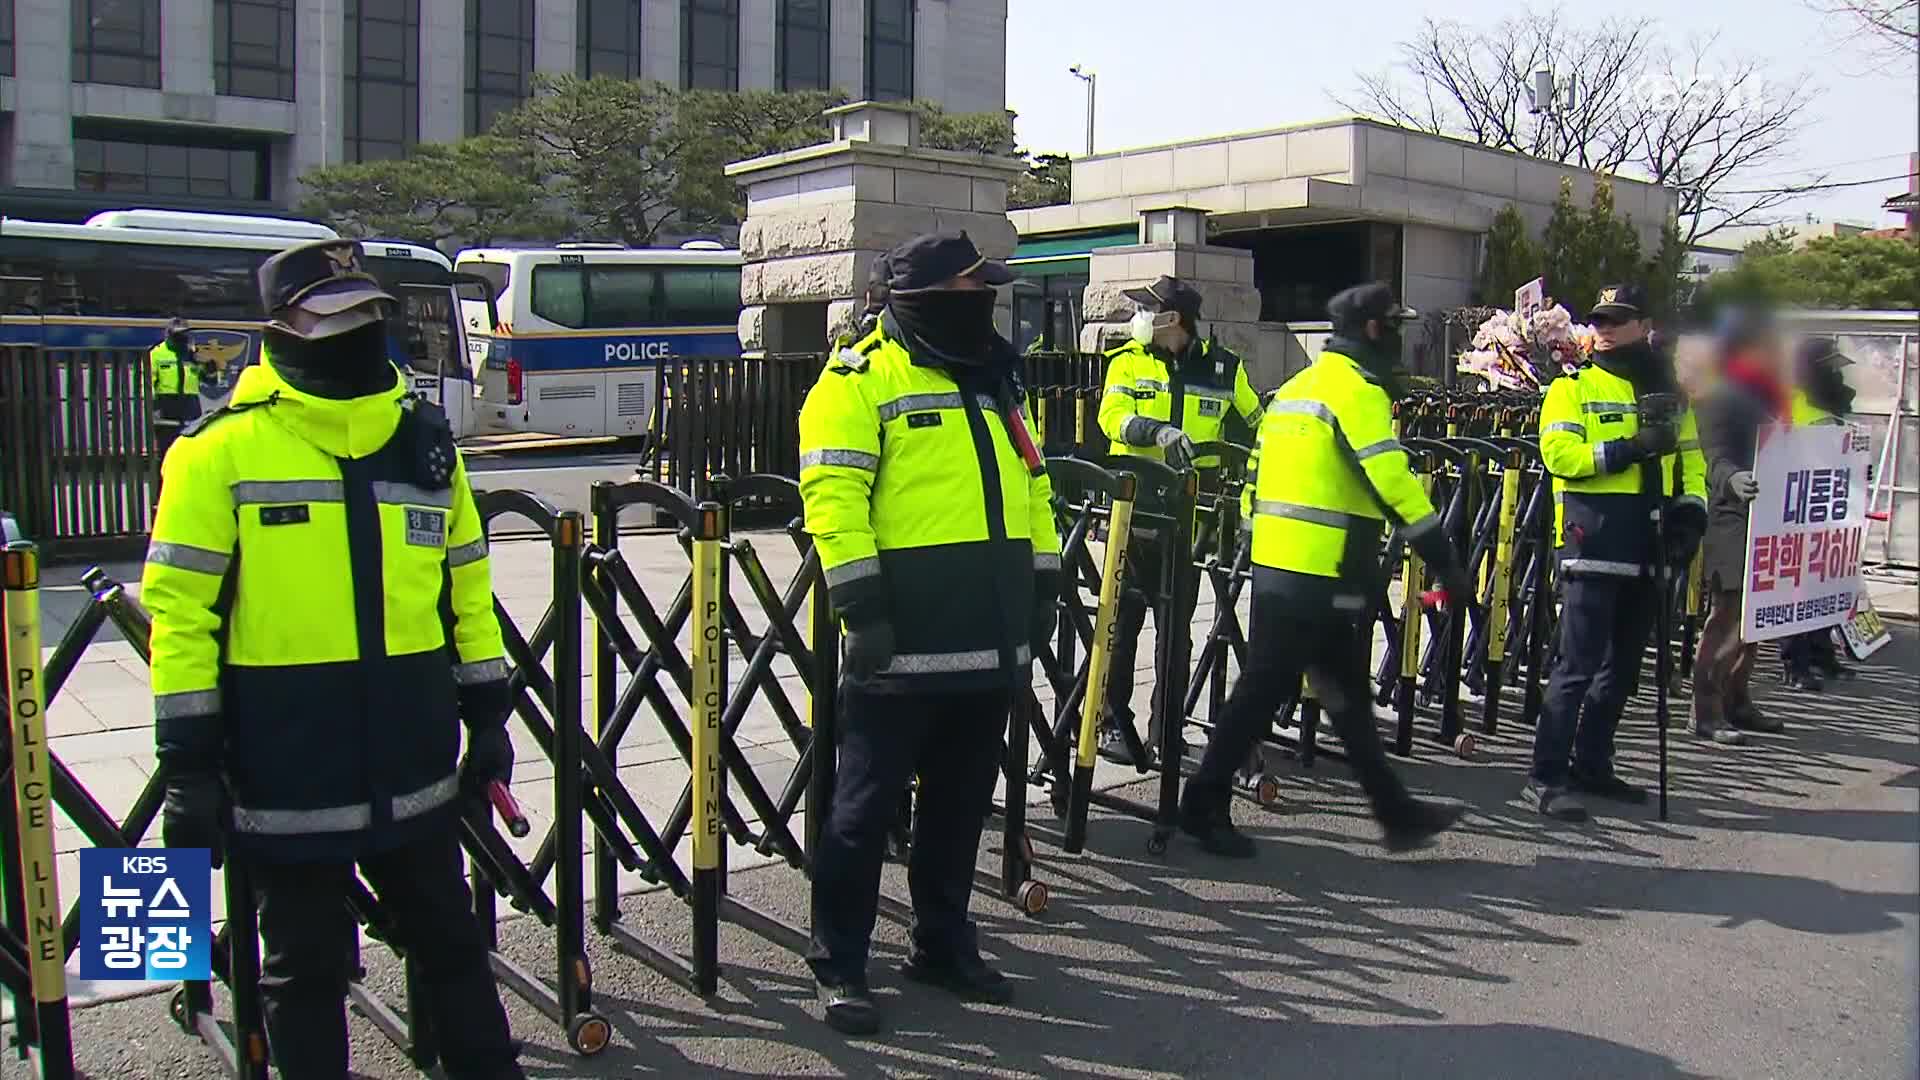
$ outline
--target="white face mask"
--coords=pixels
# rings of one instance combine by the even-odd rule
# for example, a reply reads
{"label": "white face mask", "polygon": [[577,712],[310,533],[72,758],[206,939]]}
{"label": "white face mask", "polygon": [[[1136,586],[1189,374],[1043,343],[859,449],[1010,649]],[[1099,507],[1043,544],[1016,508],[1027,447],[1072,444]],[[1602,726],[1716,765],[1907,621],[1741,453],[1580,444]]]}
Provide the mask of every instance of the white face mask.
{"label": "white face mask", "polygon": [[1178,323],[1179,317],[1177,312],[1154,313],[1145,309],[1136,310],[1129,322],[1130,339],[1143,346],[1148,346],[1153,344],[1158,331],[1172,327]]}

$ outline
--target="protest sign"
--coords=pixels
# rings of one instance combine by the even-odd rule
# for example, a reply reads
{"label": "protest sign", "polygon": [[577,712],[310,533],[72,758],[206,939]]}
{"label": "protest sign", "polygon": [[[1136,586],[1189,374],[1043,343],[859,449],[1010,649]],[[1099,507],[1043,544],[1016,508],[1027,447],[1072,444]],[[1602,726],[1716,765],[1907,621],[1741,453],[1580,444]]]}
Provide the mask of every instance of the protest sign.
{"label": "protest sign", "polygon": [[1742,638],[1752,643],[1840,625],[1853,613],[1861,584],[1859,575],[1865,530],[1865,490],[1869,439],[1851,426],[1770,426],[1760,429],[1754,471],[1760,492],[1750,505],[1742,611]]}

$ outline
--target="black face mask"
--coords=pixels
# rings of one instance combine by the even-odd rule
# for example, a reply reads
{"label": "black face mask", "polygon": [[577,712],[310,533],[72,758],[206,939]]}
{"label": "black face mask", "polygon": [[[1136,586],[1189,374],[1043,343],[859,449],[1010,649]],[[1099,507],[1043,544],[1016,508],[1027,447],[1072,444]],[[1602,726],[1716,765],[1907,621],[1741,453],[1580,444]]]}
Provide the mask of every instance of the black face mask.
{"label": "black face mask", "polygon": [[995,334],[992,318],[996,297],[992,290],[930,290],[903,295],[897,292],[889,296],[887,306],[907,338],[910,351],[924,348],[935,359],[946,363],[977,366],[987,362]]}
{"label": "black face mask", "polygon": [[191,360],[191,337],[186,333],[182,332],[169,336],[167,342],[170,348],[182,359]]}
{"label": "black face mask", "polygon": [[317,340],[309,340],[269,328],[265,333],[274,370],[296,389],[319,398],[345,400],[379,393],[393,389],[397,376],[387,356],[385,321],[376,321],[359,328]]}

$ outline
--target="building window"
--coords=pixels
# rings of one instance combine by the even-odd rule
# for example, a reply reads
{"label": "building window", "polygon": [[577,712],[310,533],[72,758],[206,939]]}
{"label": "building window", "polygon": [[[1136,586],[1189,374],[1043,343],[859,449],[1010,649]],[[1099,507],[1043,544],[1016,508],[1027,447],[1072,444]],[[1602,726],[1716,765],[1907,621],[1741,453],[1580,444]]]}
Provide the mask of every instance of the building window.
{"label": "building window", "polygon": [[490,130],[496,117],[515,108],[530,95],[533,66],[534,0],[467,0],[467,133],[482,134]]}
{"label": "building window", "polygon": [[913,98],[914,0],[868,0],[866,96],[869,100],[904,100]]}
{"label": "building window", "polygon": [[15,73],[14,60],[14,0],[0,0],[0,75],[11,76]]}
{"label": "building window", "polygon": [[777,85],[783,90],[826,90],[831,86],[829,19],[830,0],[781,0],[778,11],[776,46]]}
{"label": "building window", "polygon": [[419,0],[344,0],[345,24],[342,55],[344,152],[348,162],[404,157],[418,140],[419,92]]}
{"label": "building window", "polygon": [[578,73],[582,77],[606,76],[621,79],[639,78],[641,74],[641,5],[639,0],[578,0]]}
{"label": "building window", "polygon": [[294,97],[294,0],[213,0],[215,90],[217,94],[292,101]]}
{"label": "building window", "polygon": [[151,134],[77,126],[73,142],[76,190],[133,195],[176,196],[230,200],[267,201],[270,197],[269,174],[270,148],[265,142],[236,140],[171,132]]}
{"label": "building window", "polygon": [[739,64],[739,23],[738,0],[683,0],[682,17],[683,33],[682,50],[683,62],[682,83],[685,88],[729,91],[738,90]]}
{"label": "building window", "polygon": [[74,81],[151,88],[160,88],[161,0],[72,0],[72,77]]}

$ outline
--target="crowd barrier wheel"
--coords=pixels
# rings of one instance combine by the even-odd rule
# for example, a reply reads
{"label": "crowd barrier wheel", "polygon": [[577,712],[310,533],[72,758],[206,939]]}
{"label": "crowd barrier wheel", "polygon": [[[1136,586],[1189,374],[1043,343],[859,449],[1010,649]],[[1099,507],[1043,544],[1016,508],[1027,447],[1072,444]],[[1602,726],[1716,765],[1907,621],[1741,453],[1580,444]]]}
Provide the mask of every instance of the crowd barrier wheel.
{"label": "crowd barrier wheel", "polygon": [[1253,792],[1256,801],[1262,808],[1275,809],[1280,801],[1280,784],[1278,778],[1270,774],[1262,774],[1255,782]]}
{"label": "crowd barrier wheel", "polygon": [[1050,892],[1046,885],[1039,881],[1029,880],[1020,885],[1017,895],[1017,900],[1024,913],[1030,917],[1037,917],[1045,913],[1050,903]]}
{"label": "crowd barrier wheel", "polygon": [[197,1037],[198,1034],[188,1008],[185,987],[179,987],[172,992],[168,1004],[168,1014],[175,1024],[186,1034]]}
{"label": "crowd barrier wheel", "polygon": [[566,1034],[569,1047],[579,1056],[595,1056],[604,1051],[610,1043],[612,1034],[611,1025],[605,1018],[593,1013],[584,1013],[573,1018],[569,1023]]}
{"label": "crowd barrier wheel", "polygon": [[1472,760],[1477,753],[1477,743],[1473,734],[1463,732],[1455,739],[1453,748],[1456,756],[1462,760]]}
{"label": "crowd barrier wheel", "polygon": [[1156,829],[1148,841],[1146,847],[1149,854],[1155,856],[1160,856],[1166,853],[1169,841],[1169,833],[1163,830]]}

